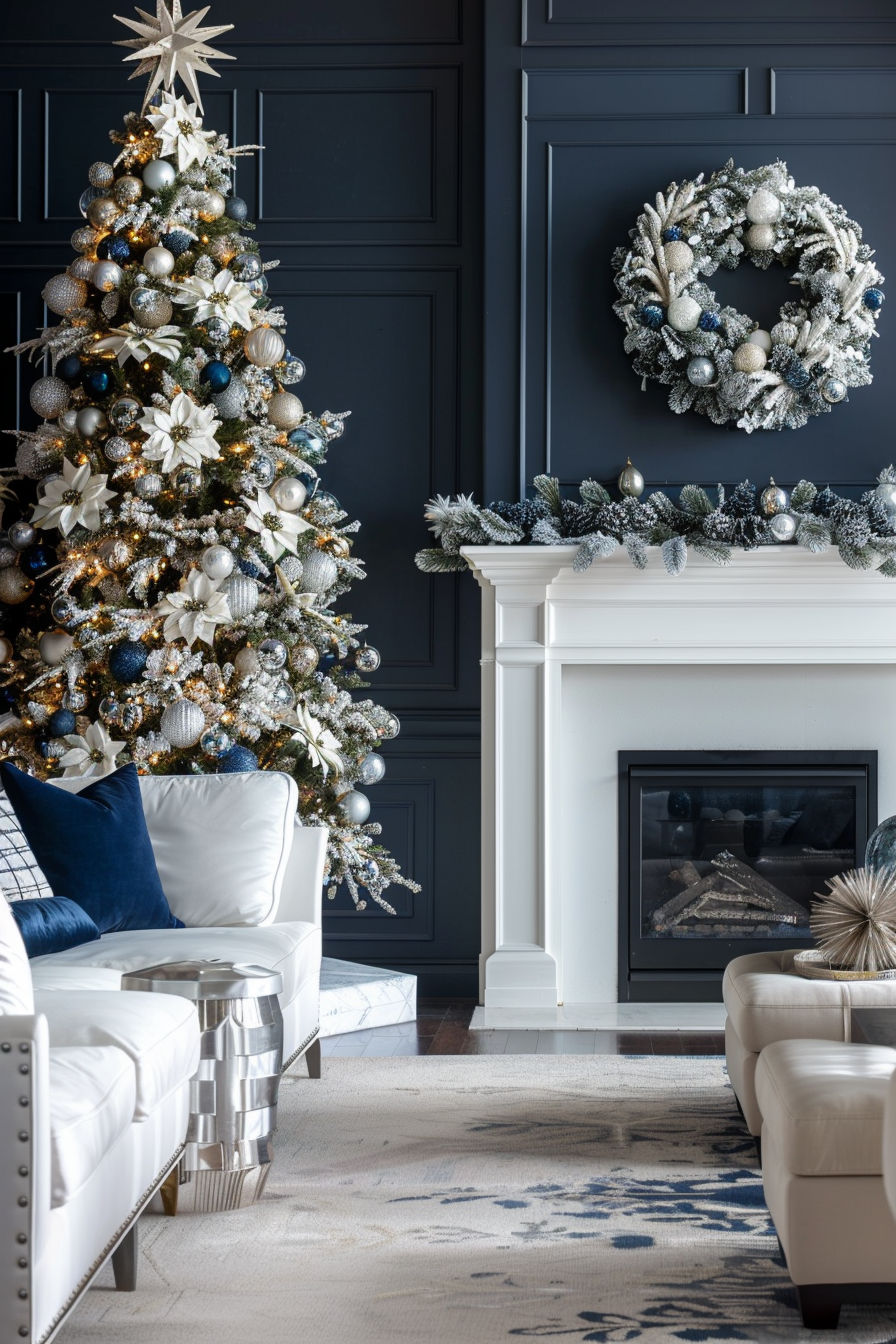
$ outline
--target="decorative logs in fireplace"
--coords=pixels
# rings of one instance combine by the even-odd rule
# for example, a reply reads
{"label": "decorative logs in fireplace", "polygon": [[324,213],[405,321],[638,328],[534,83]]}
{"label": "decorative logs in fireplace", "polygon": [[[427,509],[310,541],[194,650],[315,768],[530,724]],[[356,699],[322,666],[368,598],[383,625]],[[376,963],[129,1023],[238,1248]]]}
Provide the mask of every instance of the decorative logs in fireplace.
{"label": "decorative logs in fireplace", "polygon": [[769,936],[772,925],[805,926],[807,914],[806,909],[760,876],[725,849],[711,860],[713,871],[702,876],[690,859],[669,874],[670,880],[685,888],[653,912],[651,921],[656,933],[674,937],[717,937],[721,936],[756,937]]}

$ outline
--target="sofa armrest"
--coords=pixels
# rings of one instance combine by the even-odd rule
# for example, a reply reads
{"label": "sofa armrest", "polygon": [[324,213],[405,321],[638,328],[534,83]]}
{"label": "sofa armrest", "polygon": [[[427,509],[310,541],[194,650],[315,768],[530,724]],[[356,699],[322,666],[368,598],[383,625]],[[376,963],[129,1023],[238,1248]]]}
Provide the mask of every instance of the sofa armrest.
{"label": "sofa armrest", "polygon": [[0,1344],[22,1344],[23,1338],[34,1344],[40,1332],[32,1314],[35,1306],[34,1275],[49,1221],[51,1168],[49,1114],[49,1045],[46,1019],[41,1015],[4,1015],[0,1017],[0,1229],[3,1235],[4,1253],[0,1258]]}
{"label": "sofa armrest", "polygon": [[322,922],[322,895],[326,849],[329,833],[327,827],[306,827],[297,822],[295,828],[275,921],[279,923],[297,921],[311,923],[320,926]]}

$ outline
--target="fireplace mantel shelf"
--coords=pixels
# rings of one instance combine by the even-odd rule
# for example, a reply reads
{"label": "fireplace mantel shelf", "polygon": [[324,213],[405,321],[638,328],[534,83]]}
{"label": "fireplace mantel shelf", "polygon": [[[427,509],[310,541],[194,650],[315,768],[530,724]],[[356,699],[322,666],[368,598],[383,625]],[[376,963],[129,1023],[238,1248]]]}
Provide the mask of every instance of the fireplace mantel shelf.
{"label": "fireplace mantel shelf", "polygon": [[[833,549],[817,556],[790,544],[734,553],[726,569],[692,553],[683,573],[668,576],[656,550],[646,570],[636,570],[623,550],[577,574],[573,569],[576,546],[468,546],[462,550],[482,589],[483,889],[482,968],[484,1003],[488,1008],[555,1009],[572,977],[563,973],[563,951],[583,914],[581,883],[564,874],[563,796],[570,773],[583,777],[582,763],[571,766],[563,757],[564,667],[633,665],[641,669],[686,666],[719,667],[718,678],[735,676],[737,666],[752,666],[764,677],[802,666],[822,676],[824,668],[896,665],[896,584],[874,572],[850,570]],[[669,707],[659,683],[650,709],[660,724]],[[617,997],[605,976],[599,985],[607,1003]],[[671,745],[737,746],[715,740]],[[584,777],[594,779],[595,765],[585,765]]]}

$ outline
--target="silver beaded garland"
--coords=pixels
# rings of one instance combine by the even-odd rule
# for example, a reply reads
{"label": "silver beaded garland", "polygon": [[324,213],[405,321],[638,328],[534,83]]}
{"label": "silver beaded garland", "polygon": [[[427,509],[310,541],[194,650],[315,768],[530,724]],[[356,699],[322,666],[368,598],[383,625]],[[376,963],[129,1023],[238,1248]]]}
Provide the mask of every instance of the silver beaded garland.
{"label": "silver beaded garland", "polygon": [[195,745],[199,740],[205,726],[205,717],[200,707],[191,700],[182,698],[167,707],[163,712],[160,723],[161,731],[173,747],[182,749]]}

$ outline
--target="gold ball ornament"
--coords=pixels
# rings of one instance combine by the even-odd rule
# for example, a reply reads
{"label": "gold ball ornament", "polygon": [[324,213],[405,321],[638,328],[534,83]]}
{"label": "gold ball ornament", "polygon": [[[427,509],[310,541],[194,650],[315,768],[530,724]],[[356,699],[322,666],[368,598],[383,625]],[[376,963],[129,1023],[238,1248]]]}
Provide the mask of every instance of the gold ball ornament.
{"label": "gold ball ornament", "polygon": [[293,394],[285,391],[278,391],[272,395],[267,405],[268,420],[275,428],[286,431],[296,428],[300,423],[304,414],[304,409],[301,400]]}
{"label": "gold ball ornament", "polygon": [[94,255],[100,238],[92,227],[82,226],[71,235],[71,245],[74,250],[85,255]]}
{"label": "gold ball ornament", "polygon": [[121,211],[115,200],[109,197],[99,197],[88,203],[87,216],[90,222],[99,230],[108,231],[120,215]]}
{"label": "gold ball ornament", "polygon": [[326,539],[318,543],[321,549],[338,558],[347,558],[350,554],[350,544],[344,536],[337,534],[333,534],[326,537]]}
{"label": "gold ball ornament", "polygon": [[754,251],[768,251],[774,247],[776,236],[775,230],[770,224],[753,224],[745,233],[744,240],[749,248]]}
{"label": "gold ball ornament", "polygon": [[755,373],[761,371],[765,366],[767,361],[765,352],[757,345],[746,341],[735,349],[732,361],[734,369],[742,373]]}
{"label": "gold ball ornament", "polygon": [[625,497],[638,498],[642,494],[645,487],[644,477],[638,469],[633,466],[629,457],[625,468],[620,473],[617,484],[621,494]]}
{"label": "gold ball ornament", "polygon": [[66,316],[71,312],[86,305],[88,290],[85,281],[66,274],[60,274],[50,279],[42,291],[41,296],[49,310],[61,316]]}
{"label": "gold ball ornament", "polygon": [[17,566],[0,569],[0,601],[11,605],[15,605],[23,602],[29,597],[34,587],[33,581],[29,578]]}
{"label": "gold ball ornament", "polygon": [[141,200],[144,188],[142,180],[135,176],[126,175],[116,181],[113,188],[113,197],[120,206],[127,207],[135,204]]}
{"label": "gold ball ornament", "polygon": [[663,248],[663,253],[667,268],[670,273],[679,274],[683,273],[690,269],[694,260],[694,254],[690,246],[685,242],[676,240],[665,244]]}
{"label": "gold ball ornament", "polygon": [[248,333],[244,341],[244,353],[251,363],[261,368],[270,368],[282,361],[286,348],[285,342],[282,336],[270,327],[261,326]]}
{"label": "gold ball ornament", "polygon": [[101,190],[107,190],[115,180],[115,171],[112,165],[104,161],[98,161],[93,164],[88,171],[88,180],[90,185]]}
{"label": "gold ball ornament", "polygon": [[219,192],[215,190],[209,190],[201,193],[201,198],[198,204],[198,215],[204,222],[211,222],[223,216],[226,208],[226,198]]}

